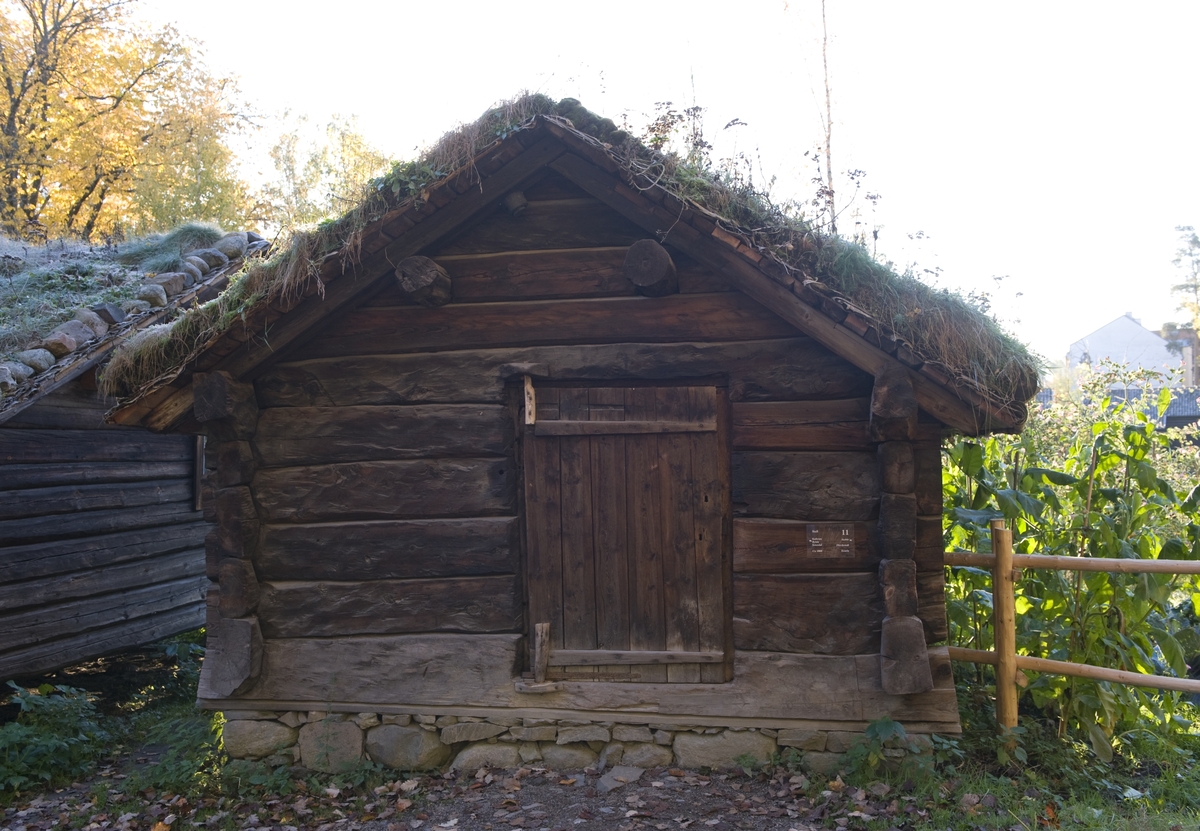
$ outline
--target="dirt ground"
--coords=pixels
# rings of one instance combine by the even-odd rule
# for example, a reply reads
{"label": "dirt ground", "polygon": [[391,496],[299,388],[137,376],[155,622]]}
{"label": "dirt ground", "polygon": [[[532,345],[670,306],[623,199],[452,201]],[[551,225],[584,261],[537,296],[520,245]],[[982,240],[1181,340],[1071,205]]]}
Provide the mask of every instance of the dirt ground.
{"label": "dirt ground", "polygon": [[[481,771],[398,780],[376,788],[371,797],[348,795],[332,787],[313,793],[301,783],[302,790],[288,795],[243,802],[231,799],[203,799],[195,805],[178,796],[148,792],[126,797],[116,788],[122,775],[111,766],[89,781],[7,808],[2,826],[13,831],[45,831],[56,828],[80,828],[85,830],[154,831],[191,827],[293,831],[428,831],[522,829],[557,831],[600,829],[692,829],[700,831],[848,828],[910,829],[922,827],[928,811],[918,800],[879,781],[866,789],[850,788],[837,779],[817,785],[802,774],[748,775],[741,771],[706,775],[675,769],[615,768],[602,774],[595,770],[562,772],[533,767],[512,771]],[[995,800],[966,794],[961,805],[967,814],[995,813]]]}

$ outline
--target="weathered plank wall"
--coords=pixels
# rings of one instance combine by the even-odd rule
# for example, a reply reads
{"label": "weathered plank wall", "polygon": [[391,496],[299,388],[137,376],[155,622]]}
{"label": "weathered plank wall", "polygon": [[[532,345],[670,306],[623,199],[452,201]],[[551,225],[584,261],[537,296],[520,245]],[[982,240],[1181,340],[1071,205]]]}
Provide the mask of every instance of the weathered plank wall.
{"label": "weathered plank wall", "polygon": [[103,414],[110,403],[78,381],[52,393],[0,427],[0,681],[46,671],[191,629],[204,623],[203,539],[207,526],[194,506],[194,440],[189,436],[157,436],[141,430],[104,429]]}
{"label": "weathered plank wall", "polygon": [[[727,387],[731,408],[734,572],[732,625],[737,650],[767,654],[873,655],[878,652],[882,612],[874,531],[881,487],[875,448],[866,430],[873,379],[727,286],[721,278],[675,251],[680,293],[658,298],[640,296],[620,272],[627,247],[648,235],[562,179],[549,179],[525,192],[530,207],[515,218],[500,210],[426,251],[453,279],[453,301],[437,309],[417,306],[389,279],[360,307],[334,318],[253,381],[260,413],[252,443],[257,470],[250,484],[262,532],[252,557],[261,589],[257,609],[269,665],[309,638],[410,637],[416,633],[462,633],[485,639],[524,632],[517,433],[510,398],[519,376],[578,381],[701,379]],[[930,642],[944,637],[944,616],[932,601],[924,611]],[[924,455],[921,483],[941,482],[937,458]],[[256,694],[288,698],[287,682],[277,677]],[[936,515],[931,486],[923,490],[922,514]],[[853,549],[839,550],[832,540],[847,528]]]}

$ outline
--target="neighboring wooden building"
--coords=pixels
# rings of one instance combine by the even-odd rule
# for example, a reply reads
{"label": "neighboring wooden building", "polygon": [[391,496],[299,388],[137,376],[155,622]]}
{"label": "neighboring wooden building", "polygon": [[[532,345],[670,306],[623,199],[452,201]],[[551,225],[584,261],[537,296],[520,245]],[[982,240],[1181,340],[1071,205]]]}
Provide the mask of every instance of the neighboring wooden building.
{"label": "neighboring wooden building", "polygon": [[[200,702],[230,714],[227,743],[250,721],[286,713],[267,730],[283,748],[314,711],[364,714],[355,722],[308,723],[298,734],[305,763],[320,767],[303,731],[400,730],[414,714],[442,727],[442,744],[489,759],[525,759],[583,739],[616,741],[618,724],[646,745],[652,728],[666,735],[666,760],[693,762],[689,729],[733,728],[712,741],[759,742],[832,752],[838,737],[888,715],[917,732],[960,730],[947,649],[943,591],[940,442],[943,431],[1016,430],[1024,420],[1024,402],[1000,407],[926,363],[868,318],[792,278],[712,216],[653,187],[632,188],[607,149],[560,120],[540,118],[487,149],[471,165],[364,229],[355,274],[342,276],[332,255],[305,299],[256,309],[166,384],[117,410],[116,420],[166,431],[206,431],[215,460],[215,530],[209,535],[210,618]],[[600,725],[604,734],[552,733],[555,720]],[[469,745],[501,735],[502,753]],[[269,349],[251,337],[269,325]],[[529,734],[536,717],[551,734]]]}
{"label": "neighboring wooden building", "polygon": [[185,435],[156,435],[147,430],[109,425],[104,414],[117,403],[97,390],[97,373],[120,343],[133,332],[169,320],[178,308],[211,298],[228,284],[229,267],[213,269],[201,283],[174,296],[169,306],[128,319],[0,400],[0,681],[45,672],[200,627],[205,619],[204,538],[208,528],[198,504],[204,459],[199,438]]}

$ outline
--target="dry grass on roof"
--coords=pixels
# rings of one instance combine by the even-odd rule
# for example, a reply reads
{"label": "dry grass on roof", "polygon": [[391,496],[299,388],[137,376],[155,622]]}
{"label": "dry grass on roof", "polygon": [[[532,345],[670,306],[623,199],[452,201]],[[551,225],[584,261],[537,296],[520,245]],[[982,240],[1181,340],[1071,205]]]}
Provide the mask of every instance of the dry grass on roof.
{"label": "dry grass on roof", "polygon": [[254,304],[302,292],[317,275],[317,265],[329,252],[340,251],[347,266],[356,262],[362,231],[389,211],[409,201],[423,199],[427,186],[469,165],[481,151],[542,115],[567,119],[578,130],[604,144],[641,187],[659,186],[719,216],[727,229],[747,236],[756,247],[784,263],[798,278],[818,280],[913,346],[915,353],[944,365],[950,374],[971,382],[1001,406],[1022,405],[1038,390],[1041,362],[1006,332],[985,311],[956,293],[933,287],[874,260],[864,248],[852,242],[820,233],[793,207],[776,205],[765,193],[710,166],[705,158],[685,158],[651,149],[612,122],[585,109],[573,98],[556,102],[541,94],[525,94],[489,110],[479,119],[449,132],[415,160],[395,164],[385,176],[365,183],[355,207],[340,217],[292,235],[269,261],[249,264],[220,298],[184,314],[168,332],[122,348],[103,375],[106,391],[123,399],[133,398],[175,375]]}

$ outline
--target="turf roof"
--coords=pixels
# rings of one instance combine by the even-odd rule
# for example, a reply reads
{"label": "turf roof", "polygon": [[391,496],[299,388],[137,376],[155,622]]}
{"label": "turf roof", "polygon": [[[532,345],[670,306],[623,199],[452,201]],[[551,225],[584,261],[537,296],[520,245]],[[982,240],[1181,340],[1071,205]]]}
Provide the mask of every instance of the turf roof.
{"label": "turf roof", "polygon": [[1004,421],[1017,427],[1024,422],[1025,404],[1038,389],[1040,362],[981,309],[956,293],[933,287],[876,261],[859,244],[820,233],[802,218],[773,204],[767,196],[691,160],[650,148],[607,119],[592,114],[572,98],[556,102],[542,95],[525,95],[488,111],[479,120],[450,132],[416,160],[395,164],[389,174],[365,184],[358,204],[341,217],[293,235],[268,261],[249,263],[221,297],[185,314],[170,327],[148,333],[119,351],[103,375],[105,389],[126,401],[133,401],[174,378],[223,333],[267,304],[288,309],[320,285],[321,264],[339,258],[344,269],[359,262],[365,232],[403,208],[438,198],[448,177],[458,180],[472,172],[482,152],[545,118],[592,142],[638,191],[668,193],[702,216],[694,221],[715,225],[777,279],[792,284],[801,299],[967,398],[984,399],[1008,414]]}

